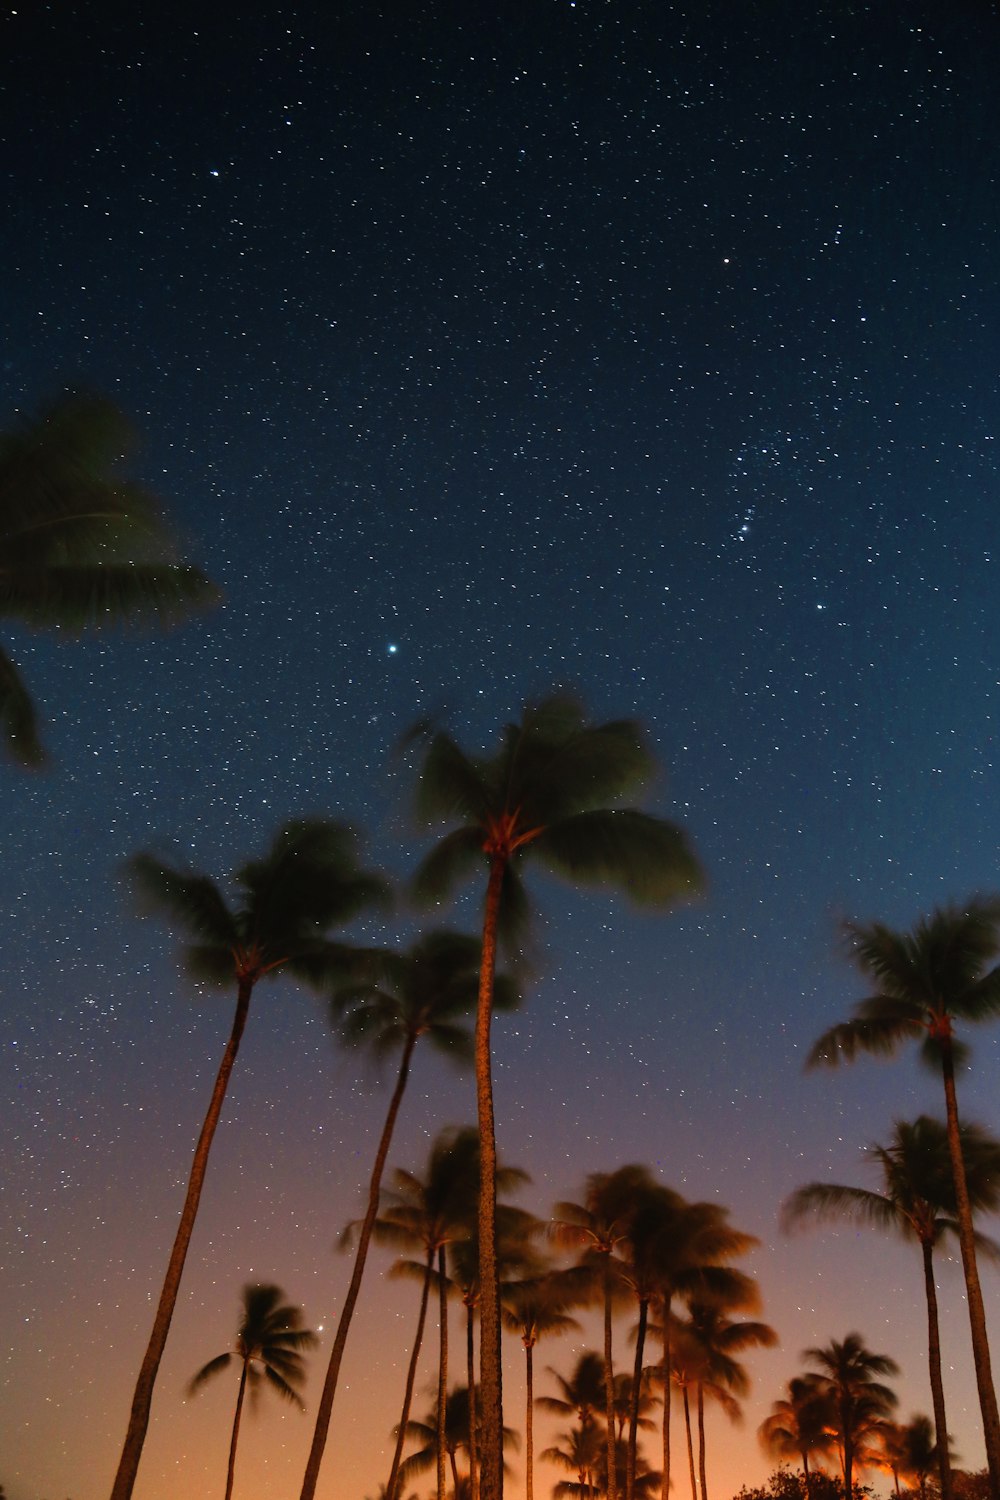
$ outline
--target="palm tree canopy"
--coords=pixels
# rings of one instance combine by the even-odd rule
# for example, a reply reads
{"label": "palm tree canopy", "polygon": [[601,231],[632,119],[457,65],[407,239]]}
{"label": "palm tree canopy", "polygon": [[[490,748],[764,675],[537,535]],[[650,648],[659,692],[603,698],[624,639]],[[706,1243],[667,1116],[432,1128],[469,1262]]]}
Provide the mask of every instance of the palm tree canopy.
{"label": "palm tree canopy", "polygon": [[[123,622],[168,624],[218,600],[218,591],[198,569],[177,562],[174,546],[152,495],[119,475],[121,457],[134,445],[129,425],[113,403],[98,396],[78,393],[64,396],[33,419],[0,436],[0,614],[27,626],[75,632],[105,623]],[[23,765],[40,765],[45,757],[31,700],[14,662],[0,652],[0,727],[9,756]]]}
{"label": "palm tree canopy", "polygon": [[603,1412],[605,1400],[604,1371],[602,1357],[594,1351],[584,1351],[578,1358],[568,1378],[550,1366],[547,1371],[555,1380],[562,1394],[557,1397],[543,1395],[536,1398],[536,1405],[543,1410],[560,1414],[575,1413],[581,1424],[586,1426],[595,1413]]}
{"label": "palm tree canopy", "polygon": [[[880,1170],[882,1193],[840,1184],[810,1183],[792,1193],[782,1207],[782,1226],[788,1231],[811,1219],[822,1224],[845,1218],[934,1245],[946,1232],[957,1233],[955,1195],[945,1122],[923,1115],[913,1122],[895,1121],[890,1142],[884,1146],[875,1142],[866,1149],[867,1158]],[[971,1206],[978,1211],[994,1211],[1000,1204],[1000,1142],[976,1124],[961,1124],[959,1134]],[[977,1236],[977,1247],[995,1258],[1000,1251],[985,1235]]]}
{"label": "palm tree canopy", "polygon": [[[436,1403],[423,1420],[408,1420],[405,1429],[406,1436],[422,1444],[400,1465],[399,1478],[401,1483],[409,1482],[416,1476],[431,1469],[435,1463],[438,1425],[438,1408]],[[444,1427],[446,1452],[452,1456],[460,1452],[468,1453],[470,1445],[470,1408],[469,1391],[466,1386],[457,1386],[448,1392],[445,1401]],[[504,1425],[502,1437],[503,1448],[518,1451],[520,1435],[513,1429]]]}
{"label": "palm tree canopy", "polygon": [[[453,931],[435,930],[420,937],[408,950],[364,950],[348,975],[335,985],[331,999],[331,1019],[343,1043],[365,1046],[378,1061],[401,1048],[409,1037],[424,1036],[437,1049],[461,1064],[472,1060],[472,1039],[464,1019],[474,1011],[478,990],[482,939]],[[495,975],[494,1004],[505,1011],[519,1004],[521,996],[517,983],[509,975]]]}
{"label": "palm tree canopy", "polygon": [[786,1386],[787,1396],[774,1401],[770,1413],[758,1429],[759,1442],[766,1452],[779,1459],[796,1459],[822,1457],[832,1452],[834,1444],[832,1429],[834,1420],[828,1388],[818,1374],[810,1373],[790,1380]]}
{"label": "palm tree canopy", "polygon": [[[617,885],[638,905],[661,906],[701,888],[701,871],[680,830],[662,819],[619,803],[645,788],[656,768],[638,725],[629,720],[590,725],[579,701],[568,695],[555,695],[525,707],[520,723],[506,725],[498,753],[491,757],[468,755],[450,735],[440,731],[430,736],[417,793],[417,817],[426,825],[457,823],[461,825],[442,840],[421,865],[415,880],[416,893],[427,902],[444,900],[463,878],[497,854],[509,861],[528,848],[552,872],[576,882]],[[508,867],[504,895],[504,929],[509,937],[526,916],[526,903],[515,871]]]}
{"label": "palm tree canopy", "polygon": [[888,1417],[897,1404],[896,1393],[875,1377],[899,1375],[899,1367],[889,1356],[874,1353],[867,1348],[859,1334],[851,1332],[841,1343],[833,1339],[827,1346],[806,1349],[802,1357],[815,1365],[820,1379],[843,1412],[849,1411],[856,1414],[859,1431],[863,1433],[876,1428],[881,1420]]}
{"label": "palm tree canopy", "polygon": [[912,932],[899,932],[879,923],[869,925],[849,924],[845,928],[855,965],[878,986],[874,994],[856,1004],[852,1019],[828,1029],[814,1045],[806,1066],[830,1065],[852,1060],[860,1052],[889,1055],[906,1039],[920,1039],[923,1061],[939,1070],[942,1044],[949,1042],[956,1064],[964,1057],[964,1048],[952,1038],[954,1020],[977,1022],[1000,1013],[1000,965],[993,963],[1000,953],[1000,898],[973,898],[965,906],[944,906],[919,922]]}
{"label": "palm tree canopy", "polygon": [[580,1303],[582,1293],[578,1277],[574,1281],[572,1272],[552,1271],[544,1275],[506,1284],[502,1289],[501,1315],[505,1328],[519,1334],[526,1348],[534,1345],[539,1338],[579,1330],[581,1324],[567,1309]]}
{"label": "palm tree canopy", "polygon": [[281,967],[316,985],[344,968],[351,950],[325,936],[329,926],[349,922],[367,907],[388,901],[388,889],[381,877],[360,867],[358,837],[346,824],[319,818],[289,822],[280,829],[263,859],[249,862],[234,875],[239,892],[237,904],[229,906],[216,883],[207,877],[183,871],[144,851],[132,857],[126,867],[144,910],[160,912],[190,934],[184,951],[187,967],[196,978],[217,984],[231,983],[234,976],[255,980]]}
{"label": "palm tree canopy", "polygon": [[316,1334],[302,1327],[302,1309],[283,1302],[284,1294],[278,1286],[248,1284],[243,1288],[241,1315],[234,1352],[218,1355],[198,1371],[189,1384],[187,1393],[196,1394],[208,1380],[228,1367],[234,1358],[245,1368],[252,1401],[257,1397],[262,1379],[285,1400],[302,1408],[303,1404],[299,1391],[305,1380],[303,1352],[317,1344]]}

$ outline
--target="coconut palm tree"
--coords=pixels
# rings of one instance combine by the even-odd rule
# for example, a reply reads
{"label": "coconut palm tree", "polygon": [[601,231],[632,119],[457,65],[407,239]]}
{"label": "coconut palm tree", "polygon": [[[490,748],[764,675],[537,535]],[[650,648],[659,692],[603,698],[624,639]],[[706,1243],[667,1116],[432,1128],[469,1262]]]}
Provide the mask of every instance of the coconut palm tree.
{"label": "coconut palm tree", "polygon": [[552,1491],[555,1500],[591,1500],[597,1492],[597,1478],[604,1452],[603,1435],[592,1420],[588,1425],[578,1426],[556,1434],[557,1442],[541,1452],[540,1459],[576,1476],[576,1481],[558,1481]]}
{"label": "coconut palm tree", "polygon": [[[336,986],[332,1001],[333,1024],[343,1044],[369,1050],[379,1062],[398,1052],[398,1072],[371,1174],[366,1214],[359,1230],[351,1280],[341,1310],[322,1391],[302,1489],[304,1496],[314,1492],[325,1448],[344,1351],[363,1276],[373,1228],[378,1213],[381,1181],[416,1046],[422,1039],[460,1065],[472,1061],[472,1038],[463,1020],[475,1009],[481,942],[464,934],[438,929],[419,938],[408,951],[370,950],[363,955],[358,972]],[[519,998],[517,986],[508,975],[496,975],[497,1008],[509,1009]]]}
{"label": "coconut palm tree", "polygon": [[[900,1500],[900,1478],[905,1479],[915,1486],[921,1500],[926,1500],[928,1477],[939,1465],[933,1424],[927,1416],[918,1414],[905,1424],[886,1422],[881,1433],[883,1454],[882,1466],[892,1474],[895,1496]],[[952,1453],[948,1467],[949,1475],[954,1457]]]}
{"label": "coconut palm tree", "polygon": [[880,924],[848,925],[855,965],[875,984],[875,993],[855,1005],[853,1018],[829,1029],[814,1045],[808,1062],[812,1067],[850,1061],[861,1051],[884,1055],[894,1053],[908,1040],[920,1041],[922,1059],[943,1078],[948,1144],[954,1184],[957,1222],[967,1293],[974,1360],[993,1500],[1000,1500],[1000,1419],[993,1382],[984,1306],[978,1271],[972,1211],[963,1163],[954,1067],[965,1055],[964,1045],[955,1036],[956,1023],[977,1023],[1000,1015],[1000,899],[972,899],[964,907],[942,907],[920,921],[911,933],[899,932]]}
{"label": "coconut palm tree", "polygon": [[[218,592],[199,570],[176,561],[173,543],[152,495],[120,474],[121,459],[135,443],[127,421],[113,403],[94,394],[66,394],[37,417],[0,436],[0,615],[21,625],[72,634],[104,624],[153,622],[166,625],[218,600]],[[0,738],[9,757],[22,766],[39,766],[45,759],[34,704],[17,667],[7,654],[0,651]]]}
{"label": "coconut palm tree", "polygon": [[895,1393],[875,1377],[899,1374],[898,1367],[890,1357],[874,1353],[867,1348],[859,1334],[850,1332],[842,1343],[834,1340],[824,1347],[807,1349],[802,1357],[818,1367],[816,1372],[832,1403],[835,1429],[841,1449],[845,1496],[852,1496],[855,1459],[878,1438],[884,1422],[889,1419],[897,1403]]}
{"label": "coconut palm tree", "polygon": [[563,1201],[556,1204],[549,1236],[558,1247],[578,1249],[578,1268],[591,1274],[594,1294],[603,1304],[604,1345],[603,1350],[603,1373],[605,1393],[605,1414],[606,1472],[610,1488],[608,1500],[617,1500],[617,1466],[615,1458],[615,1378],[613,1362],[613,1305],[630,1296],[630,1288],[624,1276],[624,1250],[627,1245],[634,1204],[638,1195],[654,1185],[654,1180],[646,1166],[630,1164],[611,1172],[593,1173],[587,1178],[583,1203]]}
{"label": "coconut palm tree", "polygon": [[432,734],[425,754],[417,799],[417,813],[427,825],[452,824],[452,829],[424,861],[415,880],[416,892],[431,903],[443,899],[468,875],[485,867],[487,875],[476,1033],[476,1087],[482,1158],[480,1201],[481,1309],[482,1492],[486,1500],[500,1500],[503,1486],[500,1441],[502,1422],[499,1292],[495,1255],[496,1154],[490,1040],[498,936],[513,936],[528,910],[517,868],[529,854],[555,873],[572,880],[620,887],[635,902],[654,907],[666,905],[698,888],[701,874],[681,831],[664,820],[618,804],[645,785],[655,766],[636,724],[625,721],[592,726],[575,699],[556,695],[526,708],[520,723],[506,726],[499,751],[490,758],[468,754],[444,731]]}
{"label": "coconut palm tree", "polygon": [[802,1462],[805,1494],[809,1495],[810,1459],[824,1459],[832,1453],[834,1446],[832,1431],[833,1415],[828,1391],[816,1373],[792,1378],[786,1386],[787,1395],[774,1401],[770,1414],[758,1428],[758,1438],[765,1452],[781,1461],[796,1458]]}
{"label": "coconut palm tree", "polygon": [[229,906],[217,885],[206,876],[188,873],[143,852],[128,864],[133,883],[147,906],[160,911],[190,934],[184,950],[187,967],[195,977],[215,985],[235,984],[237,1009],[196,1147],[180,1220],[133,1399],[128,1427],[111,1500],[130,1500],[148,1424],[153,1387],[167,1337],[202,1192],[209,1154],[257,983],[282,971],[313,986],[328,980],[346,960],[350,949],[328,937],[329,928],[345,923],[387,895],[385,882],[360,866],[357,836],[343,824],[320,819],[290,822],[279,831],[265,857],[247,864],[234,877],[240,892],[236,906]]}
{"label": "coconut palm tree", "polygon": [[[811,1183],[793,1192],[782,1208],[784,1227],[793,1228],[809,1219],[826,1222],[844,1218],[893,1232],[920,1245],[927,1308],[929,1364],[942,1500],[951,1500],[952,1491],[941,1361],[939,1324],[933,1258],[934,1249],[946,1233],[957,1234],[956,1203],[946,1125],[925,1115],[911,1124],[897,1120],[889,1145],[872,1144],[865,1153],[881,1173],[882,1193],[840,1184]],[[976,1211],[994,1211],[1000,1204],[1000,1143],[975,1125],[960,1125],[961,1151],[970,1206]],[[976,1234],[977,1254],[1000,1258],[1000,1247],[987,1237]]]}
{"label": "coconut palm tree", "polygon": [[[740,1298],[729,1302],[721,1298],[691,1299],[689,1306],[688,1330],[700,1349],[702,1360],[697,1385],[697,1410],[699,1441],[699,1472],[701,1500],[708,1500],[706,1471],[705,1396],[723,1390],[736,1400],[748,1394],[750,1386],[748,1375],[737,1356],[752,1348],[773,1347],[778,1341],[773,1328],[761,1321],[730,1319],[727,1313],[740,1305]],[[726,1403],[724,1408],[738,1421],[740,1414]]]}
{"label": "coconut palm tree", "polygon": [[552,1271],[546,1274],[506,1285],[502,1290],[502,1317],[505,1326],[520,1336],[526,1357],[526,1397],[525,1420],[526,1466],[526,1500],[533,1500],[534,1463],[533,1442],[533,1350],[539,1339],[545,1336],[557,1336],[580,1328],[579,1322],[567,1309],[579,1300],[580,1291],[566,1272]]}
{"label": "coconut palm tree", "polygon": [[302,1352],[316,1344],[316,1334],[302,1327],[301,1309],[283,1302],[284,1294],[278,1286],[248,1284],[243,1289],[241,1318],[234,1352],[226,1352],[212,1359],[197,1372],[188,1386],[189,1394],[195,1394],[210,1379],[229,1367],[234,1358],[240,1362],[240,1376],[230,1445],[225,1500],[230,1500],[233,1487],[236,1451],[244,1398],[248,1387],[253,1405],[263,1381],[283,1399],[305,1409],[299,1391],[306,1378]]}
{"label": "coconut palm tree", "polygon": [[[416,1439],[421,1445],[400,1464],[399,1483],[406,1483],[435,1466],[440,1431],[444,1433],[444,1446],[452,1476],[453,1495],[458,1496],[465,1487],[469,1476],[459,1473],[457,1460],[460,1453],[465,1453],[470,1459],[473,1445],[468,1388],[460,1386],[452,1389],[447,1396],[443,1415],[436,1405],[423,1421],[410,1420],[406,1425],[406,1437]],[[503,1435],[503,1448],[517,1450],[519,1440],[516,1431],[506,1426]]]}

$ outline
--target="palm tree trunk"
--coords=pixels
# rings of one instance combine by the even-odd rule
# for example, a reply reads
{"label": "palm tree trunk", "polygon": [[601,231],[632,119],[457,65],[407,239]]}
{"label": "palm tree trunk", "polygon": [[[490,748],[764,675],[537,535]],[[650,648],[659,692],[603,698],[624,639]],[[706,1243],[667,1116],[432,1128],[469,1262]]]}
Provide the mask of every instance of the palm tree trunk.
{"label": "palm tree trunk", "polygon": [[391,1468],[385,1494],[385,1500],[394,1500],[402,1451],[405,1440],[405,1429],[409,1418],[416,1372],[421,1347],[429,1297],[433,1268],[434,1247],[430,1247],[427,1253],[416,1335],[408,1369],[402,1410]]}
{"label": "palm tree trunk", "polygon": [[639,1305],[639,1320],[637,1334],[632,1386],[630,1398],[629,1431],[626,1465],[626,1500],[633,1500],[636,1469],[639,1400],[645,1337],[648,1314],[648,1299],[640,1298]]}
{"label": "palm tree trunk", "polygon": [[466,1348],[467,1382],[469,1405],[469,1448],[471,1500],[479,1500],[477,1392],[475,1373],[474,1346],[474,1306],[470,1300],[466,1305]]}
{"label": "palm tree trunk", "polygon": [[853,1494],[853,1479],[854,1443],[850,1417],[842,1401],[840,1407],[841,1435],[843,1444],[842,1457],[845,1500],[852,1500]]}
{"label": "palm tree trunk", "polygon": [[437,1500],[445,1500],[446,1488],[446,1415],[448,1362],[447,1281],[445,1262],[445,1248],[443,1244],[438,1248],[439,1318],[439,1356],[437,1430],[436,1438]]}
{"label": "palm tree trunk", "polygon": [[385,1120],[370,1181],[367,1210],[360,1232],[352,1275],[339,1318],[323,1388],[319,1402],[313,1436],[301,1490],[301,1500],[313,1500],[328,1434],[343,1355],[354,1311],[358,1298],[374,1224],[378,1213],[381,1180],[390,1147],[396,1121],[406,1086],[416,1035],[409,1034],[404,1047],[398,1077]]}
{"label": "palm tree trunk", "polygon": [[533,1500],[533,1345],[529,1342],[525,1342],[526,1360],[526,1420],[525,1424],[526,1442],[526,1500]]}
{"label": "palm tree trunk", "polygon": [[687,1444],[692,1500],[697,1500],[697,1493],[692,1435],[688,1389],[687,1385],[683,1385],[683,1404]]}
{"label": "palm tree trunk", "polygon": [[671,1442],[670,1425],[672,1392],[670,1334],[671,1298],[665,1297],[663,1301],[662,1316],[662,1361],[661,1365],[663,1384],[661,1500],[669,1500],[671,1457]]}
{"label": "palm tree trunk", "polygon": [[481,1417],[480,1500],[503,1500],[502,1395],[498,1269],[496,1255],[496,1149],[490,1041],[499,905],[506,865],[505,855],[492,855],[484,916],[483,939],[475,1039],[475,1064],[480,1156],[480,1187],[478,1217],[480,1299],[480,1403]]}
{"label": "palm tree trunk", "polygon": [[933,1250],[931,1241],[922,1239],[921,1243],[928,1321],[929,1369],[935,1426],[941,1496],[941,1500],[952,1500],[952,1486],[941,1362],[939,1323],[933,1264]]}
{"label": "palm tree trunk", "polygon": [[453,1482],[453,1493],[456,1500],[458,1500],[459,1490],[459,1476],[457,1468],[456,1456],[454,1450],[450,1450],[448,1455],[450,1460]]}
{"label": "palm tree trunk", "polygon": [[974,1359],[992,1496],[994,1500],[1000,1500],[1000,1417],[993,1383],[984,1307],[977,1265],[972,1217],[961,1147],[952,1051],[949,1036],[940,1039],[946,1106],[947,1133],[955,1191],[960,1244],[966,1285]]}
{"label": "palm tree trunk", "polygon": [[699,1469],[701,1500],[707,1500],[706,1461],[704,1385],[699,1381],[697,1389],[697,1410],[699,1445]]}
{"label": "palm tree trunk", "polygon": [[603,1278],[604,1282],[604,1374],[606,1409],[608,1500],[617,1500],[617,1469],[615,1445],[615,1423],[614,1376],[612,1350],[612,1307],[610,1251],[604,1254]]}
{"label": "palm tree trunk", "polygon": [[180,1221],[170,1255],[150,1338],[140,1369],[133,1398],[128,1427],[110,1500],[131,1500],[148,1425],[154,1384],[169,1330],[200,1201],[210,1150],[246,1023],[254,980],[240,978],[233,1027],[218,1071],[209,1106],[196,1146]]}
{"label": "palm tree trunk", "polygon": [[231,1438],[229,1454],[225,1500],[231,1500],[234,1481],[236,1451],[246,1386],[249,1360],[244,1359],[242,1368]]}

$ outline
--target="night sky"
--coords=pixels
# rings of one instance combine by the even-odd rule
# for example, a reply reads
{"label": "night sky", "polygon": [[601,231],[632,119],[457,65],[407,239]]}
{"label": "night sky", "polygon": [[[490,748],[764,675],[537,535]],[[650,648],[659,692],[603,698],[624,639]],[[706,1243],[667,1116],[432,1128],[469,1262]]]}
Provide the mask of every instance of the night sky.
{"label": "night sky", "polygon": [[[807,1347],[856,1330],[902,1364],[901,1416],[930,1409],[918,1251],[857,1231],[780,1237],[776,1210],[787,1191],[814,1177],[870,1185],[860,1148],[923,1111],[941,1113],[940,1087],[910,1059],[803,1076],[807,1047],[865,991],[838,949],[843,916],[908,925],[937,903],[1000,887],[996,830],[1000,391],[1000,14],[981,0],[538,1],[525,5],[25,2],[0,14],[2,424],[70,385],[113,396],[145,438],[134,471],[161,495],[185,549],[225,590],[223,608],[170,634],[66,640],[6,632],[40,705],[55,764],[45,775],[3,768],[3,1211],[0,1217],[0,1478],[11,1500],[102,1500],[109,1491],[194,1144],[232,1016],[232,997],[197,993],[179,970],[174,934],[132,910],[120,863],[146,846],[224,879],[293,815],[340,816],[365,829],[370,859],[403,877],[426,846],[409,816],[413,776],[391,748],[414,718],[441,711],[465,743],[486,748],[526,698],[566,684],[600,717],[640,717],[666,768],[651,804],[687,828],[709,875],[707,898],[671,916],[638,918],[620,901],[538,881],[540,974],[521,1013],[496,1027],[498,1134],[505,1158],[532,1171],[527,1207],[580,1196],[587,1173],[643,1160],[687,1196],[715,1198],[764,1243],[751,1262],[782,1347],[749,1358],[755,1387],[741,1431],[709,1419],[712,1500],[768,1473],[753,1432]],[[314,1397],[349,1268],[333,1241],[360,1205],[387,1093],[332,1043],[320,1001],[280,980],[259,989],[215,1146],[136,1490],[137,1500],[192,1500],[222,1493],[232,1399],[223,1381],[185,1403],[184,1382],[233,1338],[242,1283],[275,1280],[327,1334],[308,1395]],[[321,1500],[360,1500],[385,1479],[417,1303],[412,1285],[381,1282],[382,1252],[363,1291],[320,1486]],[[235,1493],[270,1500],[297,1495],[313,1420],[265,1402],[242,1436]],[[950,1425],[965,1466],[984,1464],[959,1266],[943,1256],[939,1276]],[[474,1117],[472,1081],[419,1057],[391,1161],[420,1170],[438,1128]],[[961,1095],[967,1114],[999,1131],[1000,1027],[978,1035]],[[405,941],[418,929],[408,913],[357,929],[367,941]],[[522,1425],[521,1348],[507,1350],[507,1420]],[[537,1387],[582,1344],[536,1350]]]}

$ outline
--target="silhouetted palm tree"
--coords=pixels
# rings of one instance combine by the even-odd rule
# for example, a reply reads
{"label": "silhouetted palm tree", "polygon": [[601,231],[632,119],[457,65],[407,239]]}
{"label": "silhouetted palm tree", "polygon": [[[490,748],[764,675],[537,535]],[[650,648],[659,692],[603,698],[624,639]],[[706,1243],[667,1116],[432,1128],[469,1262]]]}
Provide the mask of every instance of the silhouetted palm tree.
{"label": "silhouetted palm tree", "polygon": [[854,1018],[829,1029],[814,1045],[808,1062],[813,1066],[853,1059],[859,1051],[891,1055],[907,1040],[920,1040],[922,1059],[941,1075],[944,1085],[948,1139],[977,1382],[994,1500],[1000,1500],[1000,1420],[992,1377],[984,1307],[977,1266],[972,1215],[961,1150],[954,1066],[965,1054],[964,1045],[955,1038],[955,1022],[980,1022],[1000,1015],[1000,965],[994,963],[1000,951],[1000,901],[976,899],[961,907],[943,907],[918,923],[912,933],[900,933],[880,924],[848,926],[856,966],[877,985],[875,993],[855,1006]]}
{"label": "silhouetted palm tree", "polygon": [[[458,1472],[457,1458],[460,1452],[471,1456],[472,1446],[469,1394],[467,1387],[457,1387],[448,1392],[443,1414],[436,1405],[423,1421],[408,1420],[405,1436],[423,1444],[400,1464],[399,1483],[405,1483],[434,1467],[438,1450],[439,1434],[443,1434],[444,1449],[451,1470],[454,1495],[459,1495],[468,1476]],[[518,1435],[512,1428],[504,1427],[503,1446],[505,1450],[518,1448]]]}
{"label": "silhouetted palm tree", "polygon": [[[742,1298],[735,1298],[727,1303],[724,1299],[692,1300],[689,1306],[688,1330],[702,1353],[702,1370],[697,1381],[697,1408],[699,1439],[699,1472],[701,1500],[708,1500],[706,1471],[705,1396],[723,1390],[735,1399],[749,1393],[749,1379],[737,1356],[752,1348],[773,1347],[777,1342],[776,1332],[766,1322],[747,1320],[735,1321],[726,1314],[742,1305]],[[727,1409],[736,1421],[740,1414],[727,1405]]]}
{"label": "silhouetted palm tree", "polygon": [[897,1403],[896,1395],[875,1377],[899,1374],[898,1367],[890,1357],[869,1351],[858,1333],[849,1333],[843,1342],[832,1340],[827,1346],[804,1350],[803,1358],[812,1362],[832,1402],[835,1428],[841,1448],[845,1497],[853,1495],[853,1477],[856,1454],[876,1439],[885,1420],[889,1419]]}
{"label": "silhouetted palm tree", "polygon": [[520,1336],[526,1357],[526,1404],[525,1427],[526,1453],[526,1500],[533,1500],[534,1461],[533,1446],[533,1350],[539,1338],[580,1329],[579,1321],[566,1310],[579,1299],[579,1287],[563,1273],[554,1271],[540,1277],[508,1284],[502,1290],[502,1315],[505,1326]]}
{"label": "silhouetted palm tree", "polygon": [[587,1178],[583,1204],[564,1201],[556,1203],[550,1235],[556,1245],[579,1250],[578,1268],[591,1271],[594,1291],[603,1304],[603,1373],[605,1393],[605,1468],[610,1487],[609,1500],[617,1500],[617,1467],[614,1455],[615,1411],[615,1378],[613,1360],[613,1304],[630,1296],[630,1289],[625,1278],[623,1253],[627,1242],[636,1196],[654,1183],[648,1168],[631,1163],[610,1173],[604,1172],[592,1174]]}
{"label": "silhouetted palm tree", "polygon": [[[105,623],[154,621],[166,625],[218,600],[218,592],[198,569],[176,562],[174,547],[153,495],[120,475],[120,461],[135,441],[123,414],[109,401],[96,395],[70,394],[50,405],[40,416],[0,435],[0,616],[33,627],[73,634]],[[0,738],[9,757],[25,767],[45,762],[34,705],[17,667],[6,653],[0,651]]]}
{"label": "silhouetted palm tree", "polygon": [[[914,1415],[907,1424],[885,1422],[881,1435],[883,1451],[883,1466],[892,1473],[896,1498],[900,1500],[900,1477],[904,1478],[916,1487],[921,1500],[925,1500],[929,1476],[939,1464],[933,1425],[930,1419],[924,1415]],[[949,1453],[948,1474],[955,1456]]]}
{"label": "silhouetted palm tree", "polygon": [[698,888],[701,874],[680,830],[661,819],[630,808],[611,807],[644,786],[655,765],[634,722],[589,725],[578,702],[557,695],[525,709],[520,723],[506,726],[499,752],[491,757],[468,755],[447,733],[433,733],[425,756],[417,799],[418,814],[426,824],[456,824],[423,863],[414,884],[427,901],[442,900],[464,878],[484,866],[488,869],[476,1033],[477,1100],[482,1156],[479,1233],[481,1261],[481,1376],[482,1428],[481,1483],[485,1500],[500,1500],[503,1488],[500,1437],[502,1422],[499,1291],[495,1258],[496,1155],[490,1040],[497,935],[514,932],[527,907],[516,866],[529,853],[557,874],[578,882],[618,886],[635,902],[661,907]]}
{"label": "silhouetted palm tree", "polygon": [[248,1386],[253,1404],[263,1380],[283,1399],[304,1409],[299,1390],[305,1379],[302,1351],[315,1346],[316,1334],[302,1328],[301,1309],[283,1302],[284,1293],[276,1285],[248,1285],[243,1288],[241,1318],[234,1352],[226,1352],[214,1358],[199,1370],[190,1383],[189,1394],[194,1394],[211,1378],[229,1367],[234,1358],[240,1362],[240,1376],[229,1453],[225,1500],[230,1500],[233,1488],[236,1450],[244,1399]]}
{"label": "silhouetted palm tree", "polygon": [[596,1478],[603,1455],[603,1435],[595,1423],[591,1421],[556,1434],[556,1443],[542,1451],[540,1459],[577,1476],[575,1481],[559,1481],[553,1488],[553,1496],[558,1500],[589,1500],[597,1492]]}
{"label": "silhouetted palm tree", "polygon": [[758,1436],[762,1446],[769,1455],[780,1460],[798,1458],[802,1464],[806,1495],[809,1494],[810,1458],[825,1458],[833,1452],[835,1439],[832,1434],[833,1415],[828,1388],[815,1373],[792,1378],[787,1385],[787,1396],[774,1401],[769,1415],[759,1427]]}
{"label": "silhouetted palm tree", "polygon": [[[399,1052],[398,1072],[371,1174],[366,1215],[360,1226],[352,1276],[340,1314],[321,1396],[303,1484],[303,1494],[311,1494],[315,1488],[327,1439],[343,1355],[362,1280],[372,1231],[378,1212],[381,1181],[415,1048],[421,1039],[461,1064],[472,1061],[472,1038],[463,1020],[473,1012],[477,996],[481,942],[475,938],[449,931],[434,931],[419,938],[407,952],[369,950],[362,956],[360,977],[354,976],[337,986],[332,1002],[333,1024],[344,1044],[368,1049],[378,1061]],[[507,975],[496,976],[496,1004],[507,1009],[518,1001],[517,987]]]}
{"label": "silhouetted palm tree", "polygon": [[[947,1232],[958,1234],[955,1193],[945,1124],[923,1115],[911,1124],[897,1120],[890,1144],[869,1146],[866,1156],[880,1169],[883,1191],[879,1193],[840,1184],[811,1183],[795,1191],[784,1204],[782,1218],[789,1229],[810,1218],[825,1222],[845,1218],[894,1232],[920,1244],[928,1318],[929,1365],[942,1498],[949,1500],[952,1492],[940,1350],[940,1337],[933,1258],[934,1247]],[[969,1202],[974,1210],[995,1210],[1000,1204],[1000,1143],[976,1126],[961,1125],[960,1138]],[[994,1242],[977,1233],[977,1249],[997,1259],[1000,1251]]]}
{"label": "silhouetted palm tree", "polygon": [[168,1333],[203,1186],[209,1154],[256,984],[282,970],[313,986],[329,980],[351,950],[327,937],[328,931],[386,897],[385,883],[359,865],[357,837],[344,824],[318,820],[291,822],[279,831],[264,859],[248,863],[234,877],[240,890],[238,904],[231,908],[212,879],[179,870],[145,852],[134,857],[129,866],[133,881],[149,907],[159,910],[191,936],[184,949],[187,967],[195,977],[217,985],[235,984],[237,993],[234,1019],[195,1152],[181,1216],[132,1403],[128,1428],[111,1500],[130,1500],[147,1428],[154,1382]]}

